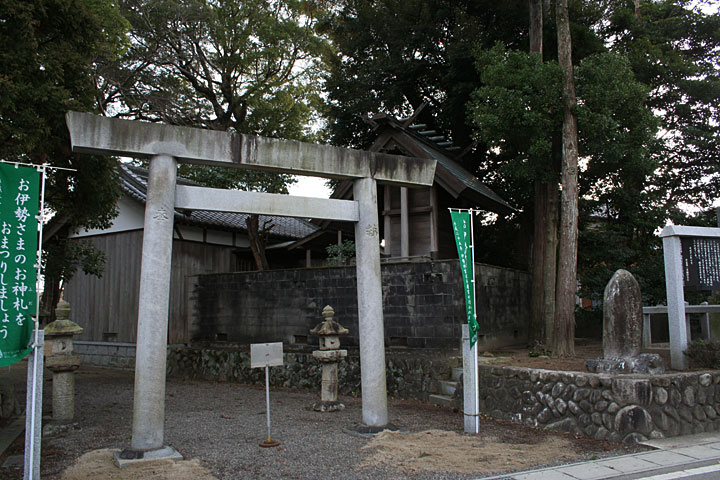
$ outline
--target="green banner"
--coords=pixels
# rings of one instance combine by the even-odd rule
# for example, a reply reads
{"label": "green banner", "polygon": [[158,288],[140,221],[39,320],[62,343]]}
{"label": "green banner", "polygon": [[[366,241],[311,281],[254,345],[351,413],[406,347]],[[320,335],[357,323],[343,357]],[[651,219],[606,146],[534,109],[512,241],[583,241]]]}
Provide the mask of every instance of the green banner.
{"label": "green banner", "polygon": [[32,315],[36,314],[36,271],[38,234],[37,219],[39,208],[39,174],[35,169],[4,164],[0,164],[0,366],[8,366],[21,360],[32,351],[29,346],[34,326]]}
{"label": "green banner", "polygon": [[477,340],[477,335],[479,328],[475,306],[474,281],[474,267],[472,253],[472,232],[470,223],[472,219],[469,211],[454,211],[450,210],[456,243],[460,262],[461,274],[462,273],[465,295],[467,318],[470,334],[470,349],[474,346]]}

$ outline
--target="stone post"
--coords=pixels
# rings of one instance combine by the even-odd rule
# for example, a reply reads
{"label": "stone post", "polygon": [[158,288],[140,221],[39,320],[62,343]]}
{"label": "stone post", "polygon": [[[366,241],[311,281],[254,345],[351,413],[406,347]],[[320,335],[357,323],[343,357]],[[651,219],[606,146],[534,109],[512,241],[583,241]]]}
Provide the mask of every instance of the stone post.
{"label": "stone post", "polygon": [[45,365],[53,372],[52,395],[52,419],[54,424],[66,424],[74,420],[74,372],[79,367],[81,362],[79,357],[73,354],[73,335],[82,333],[83,329],[69,319],[71,309],[69,303],[64,300],[60,300],[56,309],[56,320],[45,327]]}
{"label": "stone post", "polygon": [[357,290],[358,294],[358,309],[362,402],[362,419],[364,424],[370,427],[382,427],[388,424],[386,375],[381,274],[380,263],[380,247],[377,206],[377,186],[374,178],[364,178],[353,181],[353,198],[358,202],[359,218],[355,225]]}
{"label": "stone post", "polygon": [[172,156],[159,155],[152,158],[150,163],[144,225],[137,335],[133,420],[131,450],[141,452],[162,449],[164,440],[166,363],[170,283],[177,162]]}
{"label": "stone post", "polygon": [[679,236],[669,235],[663,237],[663,245],[668,314],[669,338],[670,342],[671,368],[678,370],[688,369],[688,360],[684,353],[688,346],[688,332],[686,320],[683,284],[682,253],[681,240]]}

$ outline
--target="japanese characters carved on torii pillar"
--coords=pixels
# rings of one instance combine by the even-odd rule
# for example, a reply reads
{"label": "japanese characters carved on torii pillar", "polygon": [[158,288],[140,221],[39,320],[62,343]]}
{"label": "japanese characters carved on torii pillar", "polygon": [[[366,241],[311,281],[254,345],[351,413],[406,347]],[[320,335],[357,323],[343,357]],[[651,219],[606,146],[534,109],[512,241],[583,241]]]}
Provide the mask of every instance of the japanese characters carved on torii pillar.
{"label": "japanese characters carved on torii pillar", "polygon": [[[162,449],[164,436],[165,377],[173,221],[175,208],[328,219],[355,222],[355,229],[363,423],[372,427],[382,427],[388,423],[376,181],[406,186],[431,186],[434,175],[436,161],[246,135],[107,118],[90,114],[70,112],[67,117],[73,152],[125,156],[151,159],[145,212],[137,340],[133,424],[131,450],[142,453]],[[176,186],[177,162],[266,170],[284,173],[353,180],[353,200],[319,199],[184,186]]]}

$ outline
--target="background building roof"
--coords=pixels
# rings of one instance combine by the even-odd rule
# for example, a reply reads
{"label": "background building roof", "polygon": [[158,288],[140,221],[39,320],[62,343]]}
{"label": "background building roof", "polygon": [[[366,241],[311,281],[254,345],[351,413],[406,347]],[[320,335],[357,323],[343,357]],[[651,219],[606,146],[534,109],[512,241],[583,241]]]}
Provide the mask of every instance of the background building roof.
{"label": "background building roof", "polygon": [[[216,229],[247,233],[246,219],[251,215],[243,213],[232,213],[205,211],[192,211],[175,209],[175,223]],[[307,220],[298,218],[260,215],[259,224],[261,228],[267,221],[274,225],[270,231],[269,236],[276,239],[296,239],[303,238],[315,232],[319,228]],[[122,190],[131,198],[144,205],[147,197],[147,187],[148,169],[128,164],[121,164],[120,169],[122,181]],[[198,186],[197,183],[178,177],[177,184],[182,185]]]}

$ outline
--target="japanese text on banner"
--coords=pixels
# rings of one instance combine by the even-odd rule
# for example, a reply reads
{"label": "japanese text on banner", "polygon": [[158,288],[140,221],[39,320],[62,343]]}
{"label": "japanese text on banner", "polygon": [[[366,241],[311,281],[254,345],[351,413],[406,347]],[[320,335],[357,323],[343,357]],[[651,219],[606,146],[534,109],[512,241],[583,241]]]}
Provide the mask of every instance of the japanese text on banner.
{"label": "japanese text on banner", "polygon": [[39,174],[35,169],[4,164],[0,164],[0,366],[7,366],[22,360],[31,350],[29,345],[34,325],[32,316],[36,311],[36,273],[38,228],[37,219],[39,200]]}
{"label": "japanese text on banner", "polygon": [[471,227],[470,223],[472,220],[470,213],[466,211],[450,211],[451,215],[457,248],[460,262],[460,267],[463,280],[466,304],[467,320],[469,326],[470,338],[470,349],[474,346],[477,340],[477,335],[479,328],[476,311],[475,304],[474,266],[472,258],[472,248]]}

